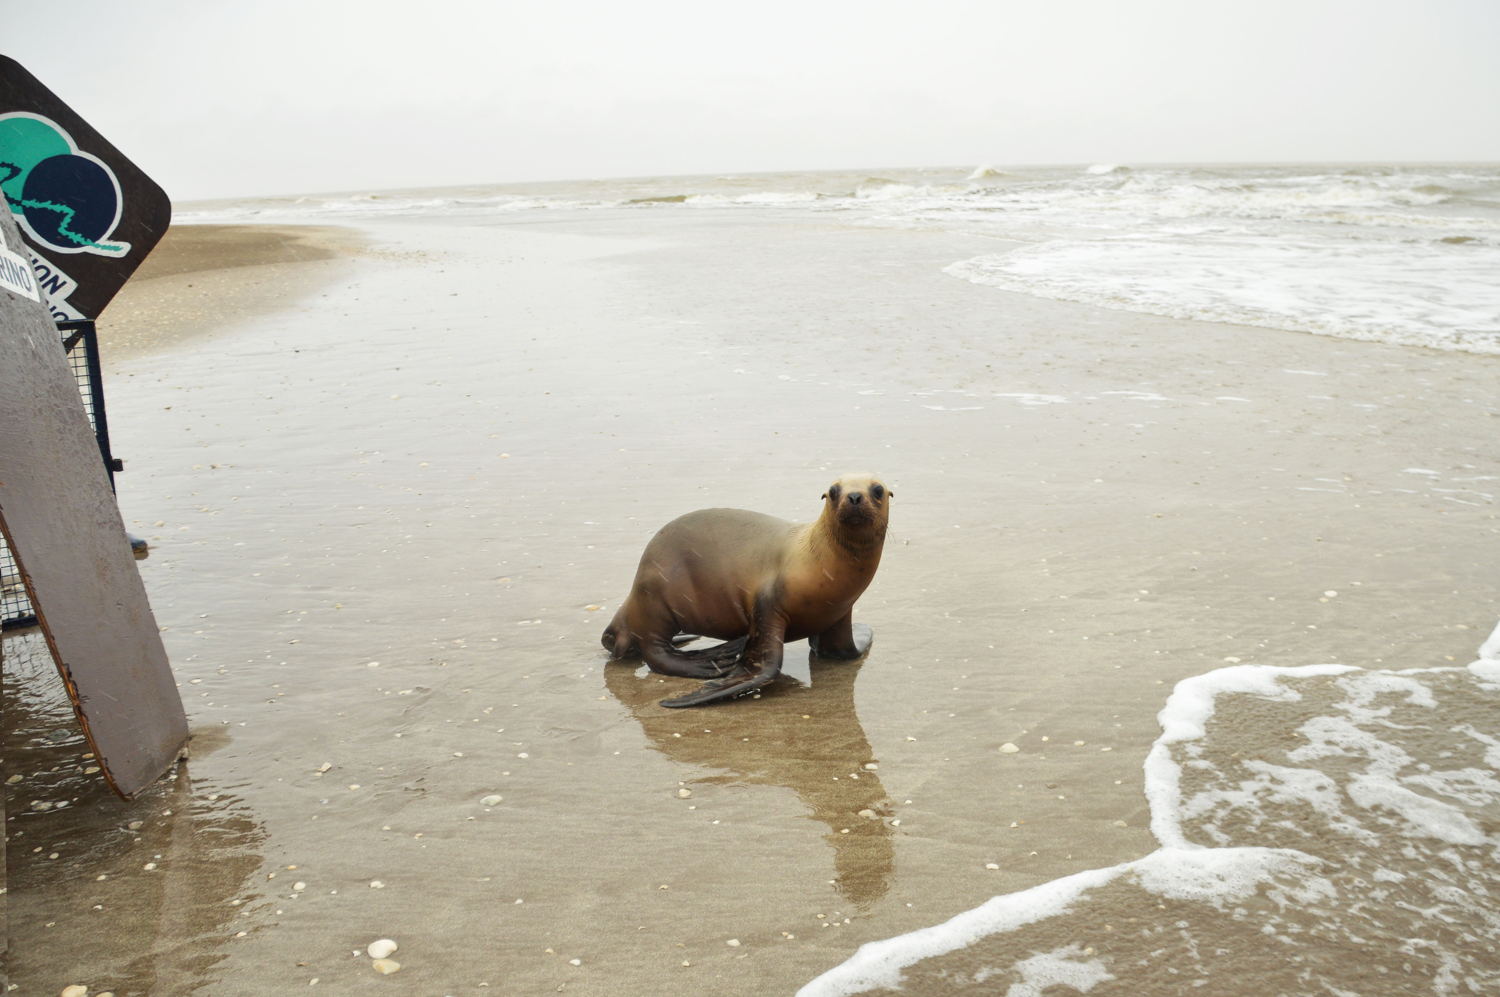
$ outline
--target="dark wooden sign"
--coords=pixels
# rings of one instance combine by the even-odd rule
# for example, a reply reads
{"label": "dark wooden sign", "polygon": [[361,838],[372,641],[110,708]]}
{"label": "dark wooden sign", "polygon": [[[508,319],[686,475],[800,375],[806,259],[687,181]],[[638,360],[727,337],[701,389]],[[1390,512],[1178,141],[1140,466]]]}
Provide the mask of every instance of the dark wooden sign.
{"label": "dark wooden sign", "polygon": [[128,798],[155,780],[177,759],[188,734],[184,710],[88,417],[35,275],[25,264],[17,225],[8,212],[0,211],[0,448],[0,525],[26,586],[30,601],[88,740],[111,787]]}
{"label": "dark wooden sign", "polygon": [[24,239],[45,302],[56,319],[96,318],[170,226],[171,204],[164,191],[16,61],[0,55],[0,188]]}

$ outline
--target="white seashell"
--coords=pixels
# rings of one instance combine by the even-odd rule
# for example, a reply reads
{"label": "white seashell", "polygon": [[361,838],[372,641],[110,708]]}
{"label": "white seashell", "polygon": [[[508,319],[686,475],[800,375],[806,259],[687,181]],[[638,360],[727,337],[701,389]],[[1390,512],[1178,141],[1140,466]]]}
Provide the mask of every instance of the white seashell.
{"label": "white seashell", "polygon": [[480,801],[483,806],[488,807],[492,807],[498,805],[503,801],[503,797],[498,794],[492,794],[485,797]]}
{"label": "white seashell", "polygon": [[397,941],[387,938],[383,938],[371,942],[367,947],[367,952],[372,959],[384,959],[396,951],[398,947]]}
{"label": "white seashell", "polygon": [[384,975],[393,974],[401,969],[401,964],[395,960],[389,959],[377,959],[372,963],[372,967],[375,971]]}
{"label": "white seashell", "polygon": [[691,790],[687,788],[681,788],[677,790],[677,797],[684,799],[691,798],[693,794]]}
{"label": "white seashell", "polygon": [[71,985],[64,988],[60,993],[60,997],[86,997],[88,991],[88,987],[83,985]]}
{"label": "white seashell", "polygon": [[1002,753],[1015,753],[1020,751],[1019,747],[1013,743],[1007,742],[1000,746],[998,750]]}

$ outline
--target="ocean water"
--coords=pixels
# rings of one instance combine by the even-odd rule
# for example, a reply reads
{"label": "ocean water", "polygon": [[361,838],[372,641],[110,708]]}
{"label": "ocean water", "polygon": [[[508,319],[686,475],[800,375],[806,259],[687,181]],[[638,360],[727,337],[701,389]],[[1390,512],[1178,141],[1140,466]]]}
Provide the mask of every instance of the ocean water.
{"label": "ocean water", "polygon": [[917,993],[1152,995],[1245,993],[1354,995],[1500,993],[1500,731],[1500,633],[1498,626],[1469,666],[1386,671],[1339,664],[1286,667],[1235,665],[1179,682],[1159,716],[1162,732],[1145,762],[1145,788],[1159,849],[1136,861],[1080,873],[990,901],[939,925],[861,947],[852,958],[802,987],[798,997],[833,997],[904,990]]}
{"label": "ocean water", "polygon": [[176,217],[183,222],[319,222],[401,216],[525,217],[602,210],[689,212],[710,209],[812,215],[890,229],[943,230],[991,237],[995,250],[949,263],[946,273],[979,286],[1119,309],[1446,350],[1500,355],[1500,166],[1126,166],[1103,164],[1088,167],[928,169],[589,180],[206,202],[182,205]]}

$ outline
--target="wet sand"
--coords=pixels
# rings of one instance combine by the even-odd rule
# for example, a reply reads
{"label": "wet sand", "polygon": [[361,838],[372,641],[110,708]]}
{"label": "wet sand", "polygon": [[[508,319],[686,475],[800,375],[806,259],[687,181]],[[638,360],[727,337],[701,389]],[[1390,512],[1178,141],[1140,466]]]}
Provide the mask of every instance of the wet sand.
{"label": "wet sand", "polygon": [[[1120,313],[982,289],[940,272],[995,242],[939,232],[891,232],[726,210],[668,216],[624,210],[481,224],[386,221],[348,236],[370,251],[338,258],[294,294],[260,264],[207,270],[216,244],[237,259],[269,238],[263,230],[221,228],[141,282],[105,318],[142,329],[185,303],[234,320],[204,341],[140,337],[106,360],[114,449],[128,461],[118,485],[128,527],[154,544],[142,568],[195,729],[192,759],[154,792],[121,804],[92,776],[41,654],[23,638],[6,640],[8,805],[12,982],[31,995],[77,983],[121,994],[336,992],[789,994],[869,941],[928,926],[1001,894],[1152,851],[1140,770],[1171,684],[1235,659],[1273,664],[1441,665],[1466,658],[1492,623],[1500,531],[1493,500],[1462,480],[1495,473],[1496,359]],[[607,663],[597,641],[654,529],[689,508],[728,504],[806,520],[832,476],[868,467],[896,491],[885,563],[855,613],[877,636],[864,663],[807,670],[805,644],[787,649],[791,675],[757,700],[679,712],[655,704],[693,684]],[[379,979],[364,946],[394,937],[400,974]],[[188,283],[246,294],[233,310]]]}
{"label": "wet sand", "polygon": [[346,269],[345,260],[362,252],[362,242],[351,229],[304,226],[179,225],[171,229],[108,306],[97,326],[101,339],[101,354],[116,363],[137,355],[183,348],[192,340],[220,333],[247,315],[255,315],[290,305],[325,288],[329,281]]}

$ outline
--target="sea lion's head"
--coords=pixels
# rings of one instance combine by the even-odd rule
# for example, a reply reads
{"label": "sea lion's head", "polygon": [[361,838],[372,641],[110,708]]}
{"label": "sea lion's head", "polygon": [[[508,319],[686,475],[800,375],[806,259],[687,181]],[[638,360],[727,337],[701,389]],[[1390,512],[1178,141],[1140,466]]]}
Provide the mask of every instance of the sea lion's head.
{"label": "sea lion's head", "polygon": [[823,496],[825,503],[823,515],[843,545],[852,549],[880,545],[883,541],[888,521],[890,502],[894,495],[883,483],[870,473],[845,474],[831,484]]}

